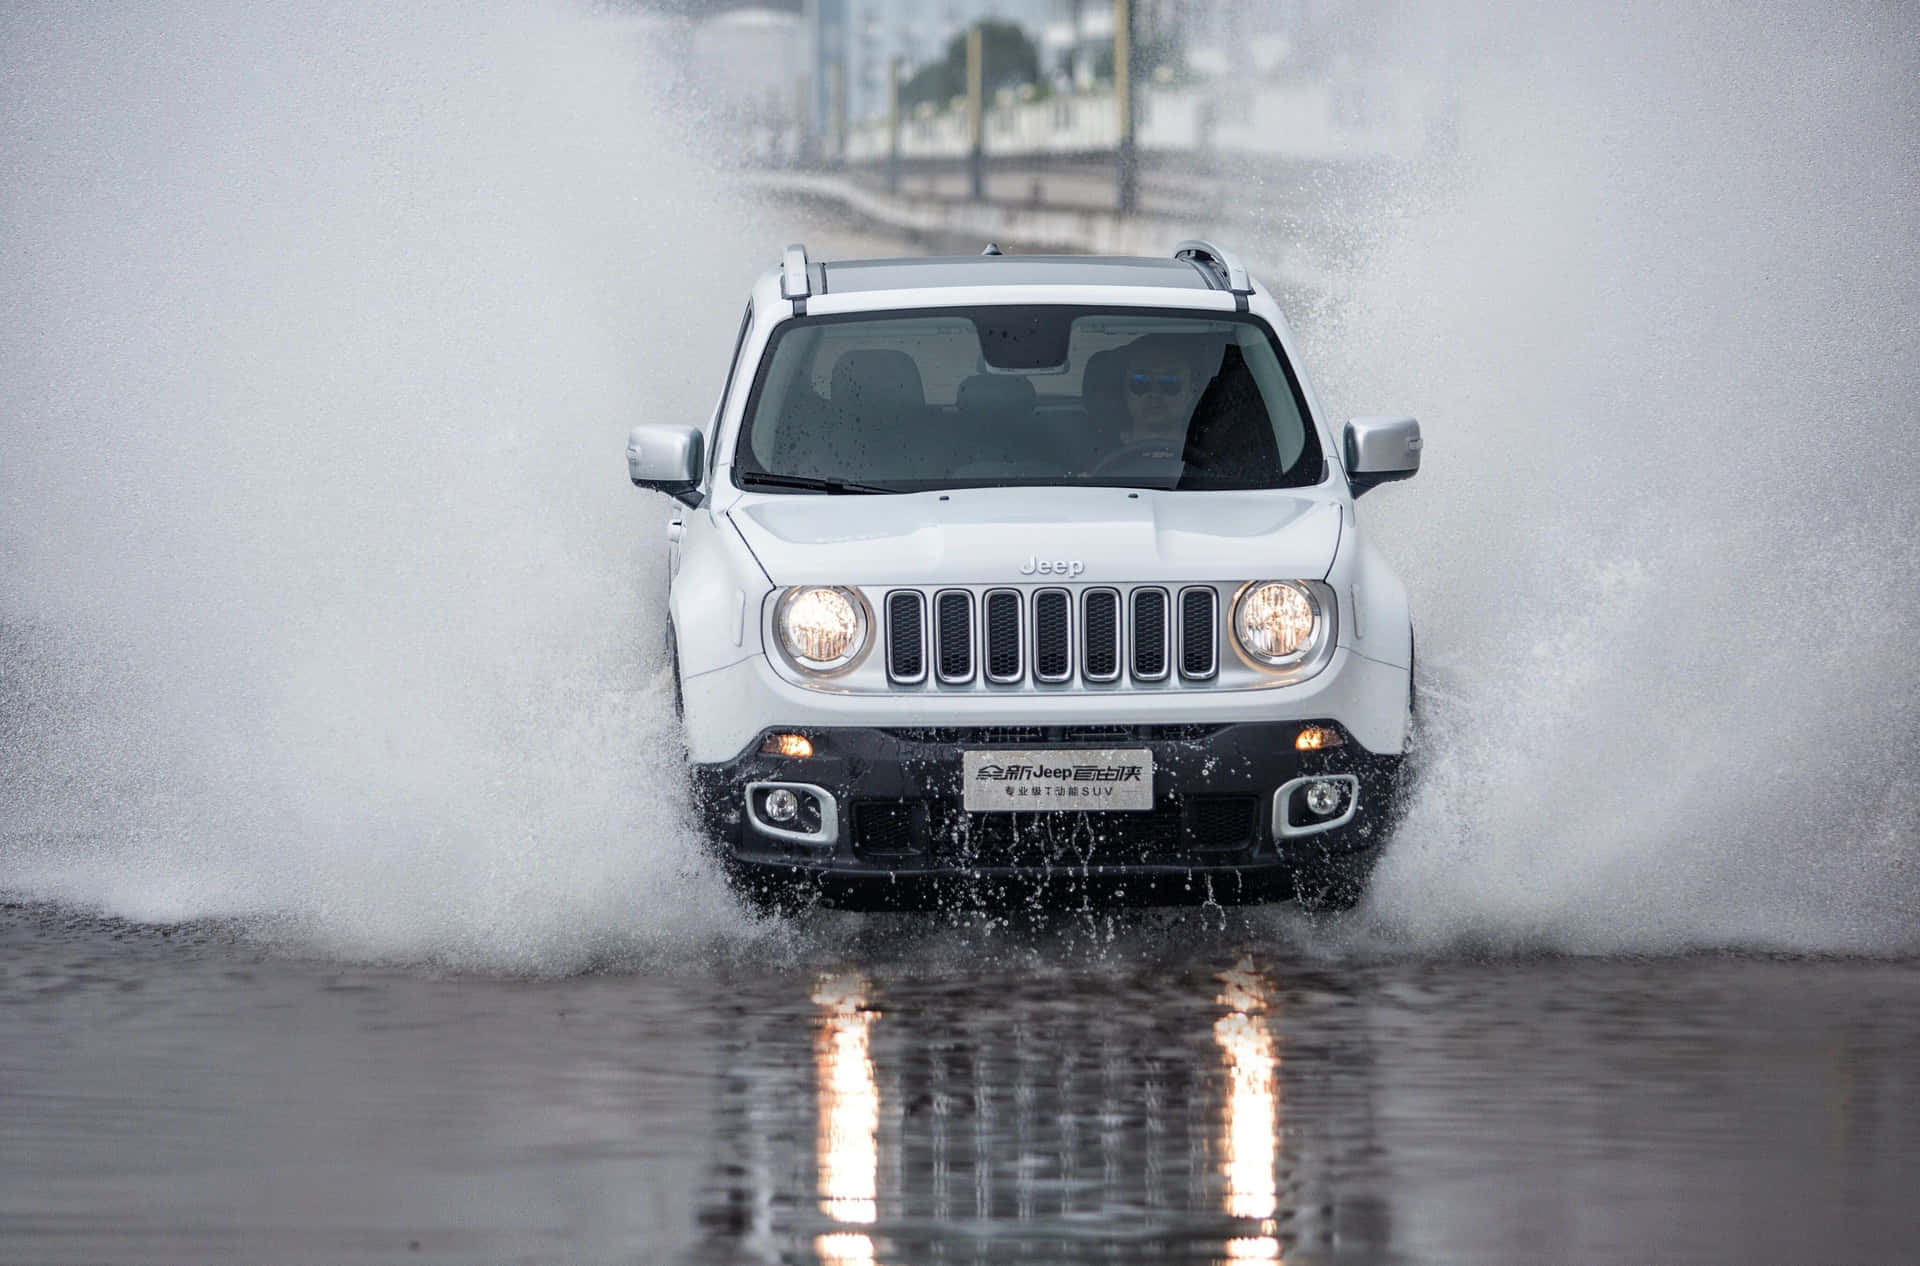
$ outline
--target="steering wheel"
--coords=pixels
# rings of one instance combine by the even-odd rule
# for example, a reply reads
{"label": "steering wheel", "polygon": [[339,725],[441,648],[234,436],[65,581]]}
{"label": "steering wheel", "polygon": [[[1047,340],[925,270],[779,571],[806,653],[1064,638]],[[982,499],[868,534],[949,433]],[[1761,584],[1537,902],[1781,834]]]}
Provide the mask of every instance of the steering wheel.
{"label": "steering wheel", "polygon": [[1161,438],[1151,438],[1131,442],[1109,452],[1092,466],[1088,473],[1095,476],[1107,474],[1113,468],[1123,466],[1130,462],[1138,465],[1137,459],[1151,456],[1158,459],[1168,460],[1177,465],[1183,458],[1182,445],[1177,441]]}

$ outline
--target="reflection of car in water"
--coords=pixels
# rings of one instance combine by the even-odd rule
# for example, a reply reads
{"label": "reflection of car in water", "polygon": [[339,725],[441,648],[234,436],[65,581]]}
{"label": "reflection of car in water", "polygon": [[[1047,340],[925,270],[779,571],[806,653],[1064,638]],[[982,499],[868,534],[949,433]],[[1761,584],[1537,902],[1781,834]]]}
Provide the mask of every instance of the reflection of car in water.
{"label": "reflection of car in water", "polygon": [[1170,259],[1006,257],[812,263],[798,246],[755,286],[712,427],[640,426],[628,442],[631,479],[680,499],[671,531],[669,635],[694,782],[707,834],[751,893],[802,886],[854,904],[918,896],[941,883],[1066,875],[1119,899],[1299,899],[1339,907],[1358,897],[1388,829],[1408,737],[1414,653],[1405,593],[1354,517],[1359,493],[1417,470],[1421,439],[1413,419],[1355,419],[1336,442],[1298,365],[1280,308],[1224,249],[1188,242]]}
{"label": "reflection of car in water", "polygon": [[[1379,1215],[1368,1200],[1343,1196],[1332,1171],[1368,1146],[1367,1111],[1350,1081],[1367,1076],[1365,1046],[1310,1053],[1306,1082],[1289,1073],[1278,1030],[1281,996],[1265,973],[1244,963],[1213,978],[1184,983],[1145,1019],[1120,1011],[1089,1025],[1084,1011],[1065,1011],[1038,993],[982,1009],[972,995],[914,995],[895,1013],[888,994],[857,972],[824,977],[815,983],[811,1037],[786,1014],[768,1025],[745,1020],[727,1062],[737,1073],[715,1134],[726,1142],[701,1220],[710,1236],[703,1260],[739,1260],[724,1245],[747,1250],[754,1260],[811,1260],[841,1266],[887,1261],[1060,1262],[1160,1259],[1277,1262],[1299,1251],[1324,1250],[1336,1234],[1373,1235]],[[1316,1101],[1311,1121],[1288,1116],[1290,1084]]]}

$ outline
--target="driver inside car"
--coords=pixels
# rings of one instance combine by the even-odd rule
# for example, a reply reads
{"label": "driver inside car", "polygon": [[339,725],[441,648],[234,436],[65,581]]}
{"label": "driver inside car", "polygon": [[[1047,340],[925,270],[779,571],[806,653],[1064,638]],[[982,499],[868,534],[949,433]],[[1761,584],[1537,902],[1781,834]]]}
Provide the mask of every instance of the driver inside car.
{"label": "driver inside car", "polygon": [[1125,423],[1109,461],[1101,464],[1108,469],[1173,478],[1181,471],[1192,414],[1206,384],[1199,373],[1191,350],[1174,341],[1148,336],[1126,346],[1119,384],[1125,411]]}

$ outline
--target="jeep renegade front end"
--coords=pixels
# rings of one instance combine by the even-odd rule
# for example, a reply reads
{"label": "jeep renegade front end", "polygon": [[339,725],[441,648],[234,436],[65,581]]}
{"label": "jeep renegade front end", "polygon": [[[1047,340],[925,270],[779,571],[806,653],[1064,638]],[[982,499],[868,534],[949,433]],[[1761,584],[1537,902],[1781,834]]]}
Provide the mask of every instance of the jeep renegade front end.
{"label": "jeep renegade front end", "polygon": [[671,494],[668,643],[700,822],[731,873],[751,893],[803,888],[849,905],[917,901],[944,885],[1063,880],[1123,901],[1299,899],[1316,908],[1350,905],[1361,892],[1390,826],[1410,730],[1414,646],[1404,588],[1362,532],[1353,503],[1367,488],[1418,470],[1420,433],[1412,418],[1354,419],[1336,439],[1321,414],[1278,305],[1225,249],[1185,242],[1170,259],[1010,256],[817,263],[797,246],[755,286],[711,425],[636,427],[627,448],[631,481]]}

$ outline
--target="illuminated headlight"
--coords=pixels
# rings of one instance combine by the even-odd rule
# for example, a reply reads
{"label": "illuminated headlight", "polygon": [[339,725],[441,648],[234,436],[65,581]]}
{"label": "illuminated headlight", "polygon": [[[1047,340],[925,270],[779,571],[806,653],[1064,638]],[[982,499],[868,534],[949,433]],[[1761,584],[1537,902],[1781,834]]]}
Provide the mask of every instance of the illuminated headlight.
{"label": "illuminated headlight", "polygon": [[868,624],[863,603],[852,591],[835,587],[801,587],[789,590],[780,603],[774,622],[784,651],[800,667],[810,672],[829,673],[849,665],[864,649],[868,635]]}
{"label": "illuminated headlight", "polygon": [[1235,636],[1241,648],[1255,662],[1271,667],[1287,667],[1299,661],[1314,645],[1322,618],[1319,602],[1306,585],[1291,581],[1266,581],[1247,586],[1235,605],[1233,624]]}

